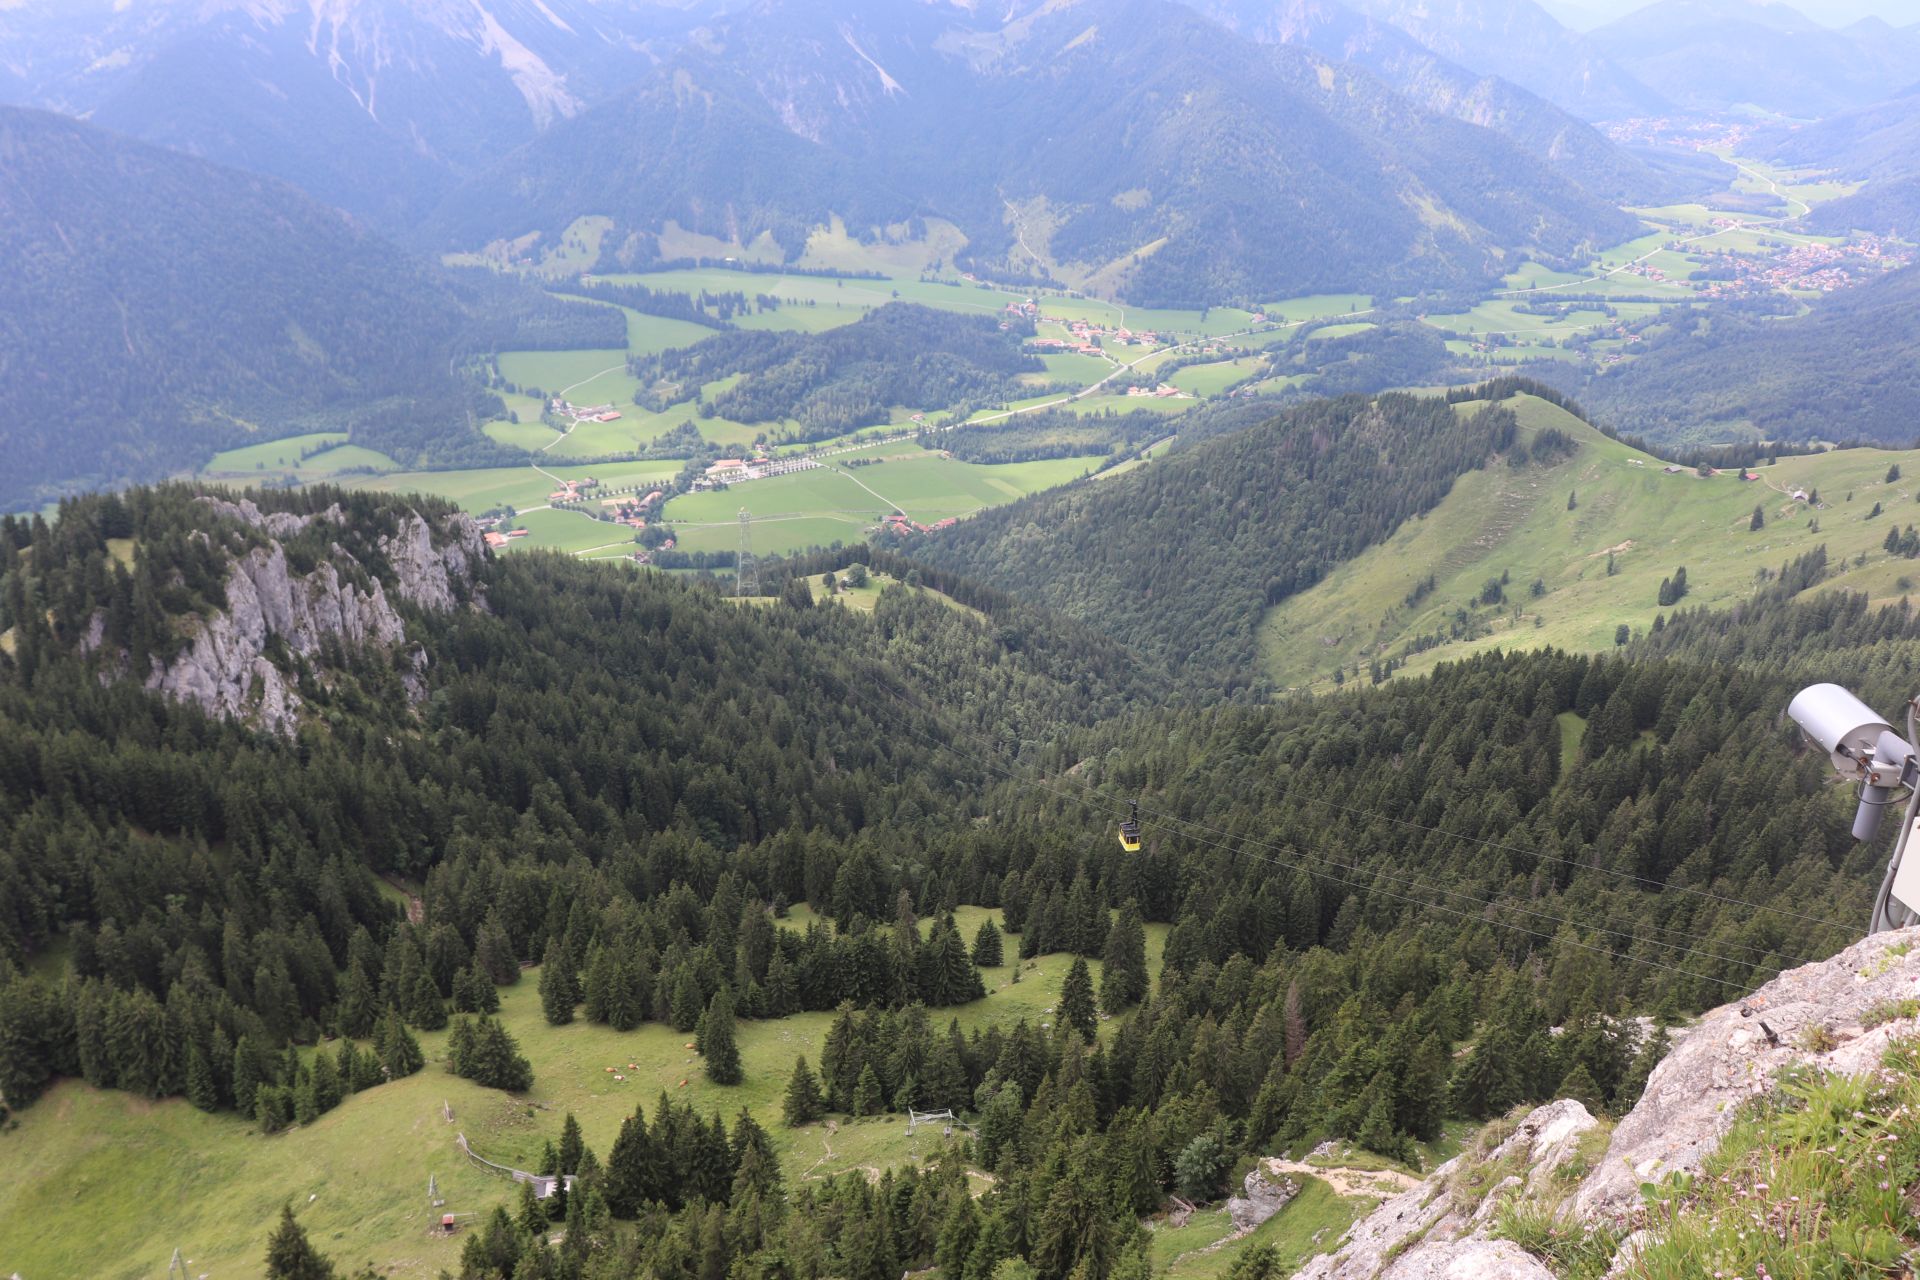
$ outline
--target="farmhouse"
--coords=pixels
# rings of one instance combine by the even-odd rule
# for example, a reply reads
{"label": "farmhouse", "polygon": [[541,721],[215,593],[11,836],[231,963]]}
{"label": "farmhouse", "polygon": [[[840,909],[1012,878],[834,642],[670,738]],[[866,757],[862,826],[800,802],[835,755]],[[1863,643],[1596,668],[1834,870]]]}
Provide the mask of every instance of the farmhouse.
{"label": "farmhouse", "polygon": [[707,478],[723,482],[740,479],[748,474],[748,465],[743,459],[720,459],[707,468],[705,474]]}

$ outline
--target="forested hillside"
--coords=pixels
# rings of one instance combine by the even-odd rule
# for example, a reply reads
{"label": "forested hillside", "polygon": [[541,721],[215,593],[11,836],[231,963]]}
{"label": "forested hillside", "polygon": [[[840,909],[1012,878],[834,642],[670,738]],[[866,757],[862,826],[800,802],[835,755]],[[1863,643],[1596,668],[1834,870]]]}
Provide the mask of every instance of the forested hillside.
{"label": "forested hillside", "polygon": [[714,397],[710,407],[722,417],[751,424],[797,419],[802,440],[823,439],[887,421],[890,409],[899,406],[931,410],[1019,398],[1018,374],[1045,370],[1039,358],[1023,351],[1023,341],[1033,335],[1029,321],[1011,325],[993,316],[961,315],[913,304],[891,302],[853,323],[821,333],[734,332],[717,335],[693,346],[630,362],[632,371],[663,407],[680,401],[708,383],[737,374],[741,377]]}
{"label": "forested hillside", "polygon": [[1680,312],[1665,329],[1636,348],[1636,358],[1602,374],[1586,375],[1570,365],[1542,362],[1528,371],[1576,395],[1604,423],[1626,434],[1664,441],[1701,441],[1740,438],[1794,441],[1847,439],[1906,447],[1920,434],[1920,269],[1906,267],[1867,285],[1820,298],[1808,316],[1790,319]]}
{"label": "forested hillside", "polygon": [[56,493],[154,478],[195,465],[220,448],[323,426],[350,429],[356,441],[401,461],[492,458],[495,448],[468,428],[476,392],[450,368],[456,354],[532,338],[535,346],[621,334],[618,313],[539,297],[501,281],[454,282],[290,187],[140,144],[81,123],[37,112],[0,108],[0,253],[15,276],[0,298],[0,394],[15,425],[0,506],[18,507]]}
{"label": "forested hillside", "polygon": [[[1824,759],[1775,729],[1792,682],[1778,673],[1664,657],[1493,656],[1359,695],[1203,711],[1152,710],[1161,681],[1095,634],[954,581],[967,610],[899,585],[869,615],[817,606],[795,577],[761,610],[670,579],[534,555],[485,566],[468,608],[406,614],[428,690],[418,712],[382,691],[393,670],[343,653],[289,668],[327,720],[292,741],[250,732],[116,678],[116,641],[84,642],[93,608],[137,586],[113,551],[124,540],[183,589],[151,605],[173,619],[221,608],[221,564],[183,531],[203,527],[219,548],[340,495],[266,495],[257,527],[173,489],[67,503],[58,523],[0,523],[8,643],[0,646],[0,904],[0,1091],[23,1112],[55,1075],[301,1126],[423,1066],[414,1038],[457,1016],[446,1065],[491,1087],[527,1091],[539,1070],[485,1012],[534,960],[547,1020],[695,1030],[710,1079],[730,1088],[733,1020],[839,1007],[815,1064],[793,1064],[783,1122],[965,1100],[977,1131],[964,1159],[996,1179],[977,1201],[956,1166],[805,1184],[786,1205],[762,1107],[725,1122],[664,1101],[612,1130],[553,1124],[555,1170],[579,1173],[557,1250],[533,1201],[470,1236],[459,1275],[612,1278],[703,1256],[718,1270],[772,1265],[783,1252],[854,1258],[864,1280],[936,1263],[980,1276],[1019,1256],[1046,1280],[1146,1276],[1141,1217],[1166,1196],[1216,1197],[1238,1157],[1336,1134],[1402,1159],[1444,1122],[1562,1093],[1614,1111],[1629,1105],[1664,1046],[1613,1014],[1695,1009],[1842,938],[1860,913],[1880,850],[1850,845]],[[1291,457],[1288,483],[1381,487],[1380,469],[1462,466],[1504,434],[1500,409],[1459,420],[1392,399],[1291,416],[1265,449]],[[1012,951],[1101,959],[1098,987],[1076,960],[1052,1021],[965,1033],[929,1010],[975,1001],[1000,939],[961,939],[946,915],[963,902],[994,908]],[[1123,855],[1109,825],[1126,798],[1140,798],[1147,848]],[[416,923],[377,892],[377,871],[423,881]],[[362,554],[406,512],[358,498]],[[772,917],[803,900],[833,928],[780,929]],[[1169,924],[1157,982],[1149,982],[1142,928]],[[348,1036],[316,1058],[283,1051],[326,1031]],[[1916,625],[1904,614],[1872,625],[1911,644]],[[1235,453],[1194,449],[1221,481]],[[1444,447],[1413,453],[1387,424]]]}
{"label": "forested hillside", "polygon": [[1328,570],[1442,499],[1459,473],[1479,466],[1514,440],[1515,419],[1501,406],[1465,415],[1440,398],[1393,394],[1313,402],[1287,410],[1260,426],[1185,449],[1111,482],[1050,492],[980,515],[915,547],[915,554],[1082,619],[1216,690],[1247,687],[1254,664],[1256,628],[1265,607],[1316,582]]}

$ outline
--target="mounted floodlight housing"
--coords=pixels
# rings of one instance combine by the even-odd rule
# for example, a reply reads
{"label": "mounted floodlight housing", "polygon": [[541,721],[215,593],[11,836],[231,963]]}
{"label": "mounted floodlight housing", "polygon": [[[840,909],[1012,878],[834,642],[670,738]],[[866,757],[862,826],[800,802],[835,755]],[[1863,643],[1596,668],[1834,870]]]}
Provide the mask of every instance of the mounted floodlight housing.
{"label": "mounted floodlight housing", "polygon": [[1856,841],[1873,839],[1898,787],[1910,793],[1907,813],[1871,918],[1870,933],[1920,921],[1910,908],[1920,906],[1920,861],[1903,870],[1903,850],[1920,817],[1920,751],[1908,738],[1914,734],[1920,701],[1908,704],[1908,737],[1904,737],[1848,690],[1833,684],[1816,684],[1802,690],[1790,703],[1787,713],[1810,738],[1825,750],[1836,773],[1861,787],[1852,833]]}

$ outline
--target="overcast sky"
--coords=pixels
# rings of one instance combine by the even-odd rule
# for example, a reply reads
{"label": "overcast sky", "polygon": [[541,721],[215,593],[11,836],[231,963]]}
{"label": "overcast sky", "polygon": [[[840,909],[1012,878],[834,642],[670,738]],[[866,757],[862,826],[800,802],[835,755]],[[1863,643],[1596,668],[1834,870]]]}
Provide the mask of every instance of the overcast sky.
{"label": "overcast sky", "polygon": [[[1787,0],[1809,17],[1832,26],[1843,26],[1870,14],[1880,16],[1895,24],[1902,26],[1920,22],[1920,0],[1797,0]],[[1542,4],[1567,24],[1581,30],[1587,30],[1645,6],[1650,0],[1541,0]]]}

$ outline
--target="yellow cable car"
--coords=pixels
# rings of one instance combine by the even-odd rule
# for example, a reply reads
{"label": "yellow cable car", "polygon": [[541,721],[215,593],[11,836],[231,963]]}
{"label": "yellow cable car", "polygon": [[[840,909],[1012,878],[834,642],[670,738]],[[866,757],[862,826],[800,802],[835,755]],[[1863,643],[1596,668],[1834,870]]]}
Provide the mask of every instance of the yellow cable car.
{"label": "yellow cable car", "polygon": [[1129,852],[1138,852],[1141,846],[1137,801],[1130,804],[1129,817],[1120,824],[1118,835],[1119,841],[1123,849]]}

